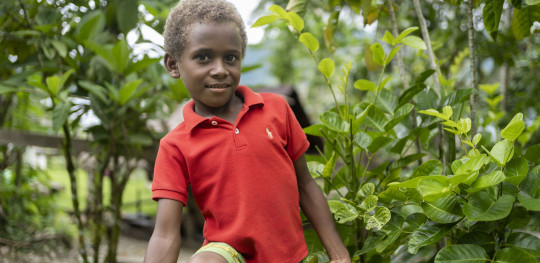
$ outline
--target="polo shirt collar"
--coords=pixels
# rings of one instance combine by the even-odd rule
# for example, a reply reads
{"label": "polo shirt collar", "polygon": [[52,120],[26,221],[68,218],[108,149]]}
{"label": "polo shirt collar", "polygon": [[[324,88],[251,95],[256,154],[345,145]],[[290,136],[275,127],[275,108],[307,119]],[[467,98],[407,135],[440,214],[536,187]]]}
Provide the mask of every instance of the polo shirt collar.
{"label": "polo shirt collar", "polygon": [[[202,123],[209,120],[209,119],[201,116],[194,112],[194,103],[192,99],[184,106],[183,110],[184,122],[189,133],[197,126]],[[249,108],[255,105],[264,105],[263,97],[261,95],[254,92],[249,88],[245,86],[239,85],[236,91],[236,94],[243,98],[244,102],[244,108]]]}

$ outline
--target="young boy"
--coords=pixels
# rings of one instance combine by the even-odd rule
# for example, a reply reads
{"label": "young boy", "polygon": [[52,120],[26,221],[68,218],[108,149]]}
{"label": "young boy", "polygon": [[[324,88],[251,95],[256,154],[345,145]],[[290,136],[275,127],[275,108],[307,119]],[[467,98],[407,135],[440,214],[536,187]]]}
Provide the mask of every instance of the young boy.
{"label": "young boy", "polygon": [[164,65],[172,78],[181,78],[192,98],[183,111],[184,121],[161,140],[155,167],[153,186],[153,199],[158,201],[156,225],[145,256],[145,262],[177,262],[180,246],[180,230],[182,211],[187,199],[187,189],[189,185],[205,220],[203,233],[205,238],[204,246],[191,258],[190,262],[243,262],[296,263],[301,261],[308,253],[303,234],[299,206],[311,222],[333,262],[350,262],[350,256],[337,232],[325,198],[309,172],[303,155],[309,144],[292,111],[283,98],[273,94],[258,94],[239,84],[241,72],[241,61],[245,54],[247,39],[242,20],[234,6],[224,0],[184,0],[170,12],[165,28],[165,50]]}

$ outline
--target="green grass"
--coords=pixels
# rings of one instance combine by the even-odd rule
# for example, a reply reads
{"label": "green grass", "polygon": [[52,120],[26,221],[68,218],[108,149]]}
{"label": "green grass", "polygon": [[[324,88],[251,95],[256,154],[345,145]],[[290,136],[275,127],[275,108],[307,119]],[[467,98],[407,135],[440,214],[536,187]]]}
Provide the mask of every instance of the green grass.
{"label": "green grass", "polygon": [[[150,187],[151,183],[147,179],[144,170],[135,170],[131,176],[126,186],[123,197],[122,213],[134,213],[138,211],[135,205],[136,200],[141,200],[141,212],[155,217],[157,207],[157,203],[151,199],[151,191]],[[69,211],[73,210],[71,195],[70,181],[67,171],[60,165],[51,165],[47,171],[51,181],[64,187],[56,196],[57,205],[61,209]],[[77,170],[76,173],[79,205],[81,210],[84,210],[86,206],[86,200],[88,193],[88,176],[86,172],[82,170]],[[110,194],[111,190],[109,177],[105,177],[104,182],[103,197],[105,206],[109,205],[110,201]]]}

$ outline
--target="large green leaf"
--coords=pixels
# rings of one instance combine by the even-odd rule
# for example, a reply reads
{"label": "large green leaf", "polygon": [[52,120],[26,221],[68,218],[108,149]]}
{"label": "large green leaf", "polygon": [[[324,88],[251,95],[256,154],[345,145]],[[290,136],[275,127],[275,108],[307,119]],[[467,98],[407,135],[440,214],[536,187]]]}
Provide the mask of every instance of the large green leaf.
{"label": "large green leaf", "polygon": [[404,231],[403,231],[402,227],[404,222],[404,218],[398,214],[392,213],[391,216],[391,220],[383,227],[382,231],[388,233],[386,237],[382,240],[376,244],[376,251],[379,253],[383,252],[386,248],[391,247],[393,243],[395,243]]}
{"label": "large green leaf", "polygon": [[362,201],[358,207],[361,211],[363,213],[368,213],[375,209],[377,205],[378,197],[374,195],[369,195]]}
{"label": "large green leaf", "polygon": [[468,220],[475,221],[493,221],[501,219],[506,217],[510,214],[515,198],[510,195],[503,195],[497,199],[497,194],[493,192],[495,191],[493,187],[477,192],[470,195],[468,203],[463,205],[463,212]]}
{"label": "large green leaf", "polygon": [[410,112],[414,109],[413,105],[409,103],[406,103],[395,111],[394,114],[393,118],[386,124],[384,128],[387,132],[394,128],[394,127],[404,119],[409,116]]}
{"label": "large green leaf", "polygon": [[524,156],[527,160],[533,163],[539,163],[540,161],[540,144],[535,144],[537,145],[533,145],[527,148],[527,150]]}
{"label": "large green leaf", "polygon": [[303,30],[304,26],[304,22],[302,18],[296,13],[292,11],[291,11],[287,13],[287,19],[293,28],[295,28],[296,31],[300,32]]}
{"label": "large green leaf", "polygon": [[518,9],[519,8],[514,9],[512,21],[512,30],[515,37],[519,40],[523,39],[531,34],[530,29],[532,25],[533,27],[534,22],[540,20],[540,6],[536,5],[532,5],[524,8]]}
{"label": "large green leaf", "polygon": [[328,79],[330,79],[334,73],[335,69],[335,65],[334,61],[328,58],[325,58],[319,62],[318,67],[319,71]]}
{"label": "large green leaf", "polygon": [[457,243],[458,244],[472,244],[481,246],[484,250],[488,252],[492,250],[494,248],[495,244],[494,238],[489,234],[485,232],[477,231],[472,231],[460,237]]}
{"label": "large green leaf", "polygon": [[537,261],[535,257],[524,250],[519,248],[513,247],[508,247],[510,248],[505,248],[499,251],[495,254],[495,259],[492,263],[537,263]]}
{"label": "large green leaf", "polygon": [[309,0],[290,0],[287,5],[285,9],[289,11],[290,11],[294,12],[303,17],[304,13],[305,14]]}
{"label": "large green leaf", "polygon": [[383,147],[385,146],[389,143],[393,141],[393,138],[391,138],[384,136],[379,136],[375,138],[368,147],[368,151],[371,153],[375,153]]}
{"label": "large green leaf", "polygon": [[461,209],[457,201],[457,196],[453,194],[448,194],[432,202],[423,202],[421,205],[422,209],[427,216],[434,221],[438,223],[453,223],[459,221],[463,216]]}
{"label": "large green leaf", "polygon": [[287,11],[280,6],[275,4],[269,7],[270,12],[271,11],[277,15],[281,18],[283,19],[287,19]]}
{"label": "large green leaf", "polygon": [[137,79],[129,82],[122,86],[122,87],[119,92],[119,103],[122,105],[126,104],[131,98],[133,95],[136,89],[142,81],[142,79]]}
{"label": "large green leaf", "polygon": [[83,16],[81,20],[78,24],[75,32],[75,36],[81,43],[89,39],[91,39],[97,34],[104,30],[105,24],[105,15],[101,11],[97,10],[88,13]]}
{"label": "large green leaf", "polygon": [[271,23],[279,19],[279,16],[273,15],[266,15],[268,16],[263,16],[257,19],[255,23],[252,26],[252,28],[263,26]]}
{"label": "large green leaf", "polygon": [[506,181],[516,186],[520,186],[519,185],[527,175],[528,171],[528,165],[527,161],[523,158],[519,157],[521,158],[515,158],[506,164],[505,169]]}
{"label": "large green leaf", "polygon": [[395,39],[394,43],[399,43],[402,39],[406,37],[413,32],[419,29],[418,27],[409,27],[401,32]]}
{"label": "large green leaf", "polygon": [[[151,58],[145,57],[145,58],[141,60],[134,63],[132,63],[125,69],[124,74],[127,75],[131,74],[131,73],[140,71],[145,70],[150,66],[154,64],[159,62],[162,58]],[[241,69],[244,70],[244,67]]]}
{"label": "large green leaf", "polygon": [[530,216],[528,211],[525,207],[521,206],[514,206],[514,207],[511,212],[507,219],[506,219],[508,223],[507,223],[506,227],[510,229],[519,229],[524,228],[528,224],[530,220]]}
{"label": "large green leaf", "polygon": [[470,88],[464,88],[462,89],[458,89],[449,94],[445,99],[443,105],[446,105],[455,106],[461,103],[468,101],[471,95],[474,91],[474,89]]}
{"label": "large green leaf", "polygon": [[379,206],[375,208],[375,211],[373,215],[367,215],[364,217],[366,230],[369,230],[373,228],[376,228],[380,230],[386,223],[390,220],[391,216],[390,210],[388,208]]}
{"label": "large green leaf", "polygon": [[115,44],[111,51],[112,58],[110,59],[104,58],[110,62],[114,70],[119,74],[123,74],[125,70],[130,62],[130,57],[131,51],[125,39],[122,39]]}
{"label": "large green leaf", "polygon": [[357,196],[361,197],[365,197],[364,198],[368,196],[373,195],[373,194],[375,190],[375,185],[372,183],[365,183],[358,192],[357,195]]}
{"label": "large green leaf", "polygon": [[513,142],[507,139],[504,139],[504,140],[497,142],[494,146],[491,151],[487,151],[487,149],[486,148],[482,146],[484,150],[486,150],[492,161],[498,165],[499,166],[503,166],[512,158],[514,151]]}
{"label": "large green leaf", "polygon": [[523,131],[525,129],[525,125],[523,121],[523,114],[521,113],[517,113],[510,122],[500,133],[502,138],[507,139],[511,141],[515,141]]}
{"label": "large green leaf", "polygon": [[354,143],[361,148],[366,151],[367,151],[368,147],[371,145],[373,140],[372,139],[368,134],[362,131],[360,131],[356,133],[354,137]]}
{"label": "large green leaf", "polygon": [[306,33],[302,33],[299,38],[299,41],[303,44],[312,52],[316,52],[319,48],[319,43],[317,39],[311,33],[307,32]]}
{"label": "large green leaf", "polygon": [[423,197],[425,201],[430,202],[436,201],[439,198],[445,195],[451,191],[451,186],[447,177],[443,176],[428,176],[430,177],[423,178],[418,181],[418,189],[420,193]]}
{"label": "large green leaf", "polygon": [[400,94],[398,102],[398,107],[402,106],[403,105],[413,99],[414,96],[424,90],[427,86],[423,84],[417,84],[404,91]]}
{"label": "large green leaf", "polygon": [[401,43],[416,49],[423,50],[425,50],[427,47],[425,42],[419,37],[411,35],[404,38],[400,41]]}
{"label": "large green leaf", "polygon": [[478,172],[489,160],[489,158],[485,155],[484,154],[480,154],[471,158],[460,166],[455,172],[455,175],[465,174],[473,172]]}
{"label": "large green leaf", "polygon": [[338,154],[337,156],[336,152],[332,152],[332,156],[331,157],[324,166],[322,173],[322,177],[330,179],[331,178],[338,158]]}
{"label": "large green leaf", "polygon": [[356,219],[357,218],[359,214],[355,207],[350,204],[341,202],[342,201],[334,200],[329,200],[328,203],[331,211],[334,215],[334,217],[338,223],[342,224]]}
{"label": "large green leaf", "polygon": [[[428,176],[420,176],[412,179],[401,182],[393,182],[387,185],[390,186],[395,187],[410,188],[414,188],[414,189],[418,187],[418,183],[421,179],[428,178],[430,177]],[[442,177],[446,177],[445,176],[439,175],[438,176]],[[436,176],[438,175],[434,175]]]}
{"label": "large green leaf", "polygon": [[71,109],[72,104],[68,101],[63,101],[58,103],[57,103],[54,108],[52,117],[53,119],[53,131],[56,133],[64,124],[67,120],[69,116]]}
{"label": "large green leaf", "polygon": [[380,65],[384,65],[385,55],[384,50],[380,44],[379,43],[375,43],[370,46],[370,49],[373,59],[374,62]]}
{"label": "large green leaf", "polygon": [[448,120],[448,116],[444,115],[446,114],[441,113],[435,109],[429,109],[427,110],[419,110],[418,113],[419,113],[431,116],[437,117],[443,120]]}
{"label": "large green leaf", "polygon": [[416,154],[412,154],[402,157],[390,165],[389,170],[394,170],[402,168],[411,163],[416,161],[420,159],[426,155],[425,153],[414,153]]}
{"label": "large green leaf", "polygon": [[496,185],[503,181],[506,178],[503,172],[499,170],[495,170],[497,171],[494,171],[489,174],[478,177],[472,184],[470,189],[469,187],[468,192],[471,192],[470,193],[479,191],[486,188]]}
{"label": "large green leaf", "polygon": [[461,184],[470,185],[474,182],[477,177],[479,173],[480,172],[478,172],[471,171],[467,173],[463,173],[455,175],[449,179],[450,184],[456,186]]}
{"label": "large green leaf", "polygon": [[307,135],[311,135],[316,136],[323,137],[323,132],[326,133],[327,129],[325,125],[323,124],[316,124],[303,128],[304,133]]}
{"label": "large green leaf", "polygon": [[79,81],[78,83],[80,87],[84,88],[86,90],[100,99],[103,103],[107,103],[109,101],[108,100],[105,94],[107,93],[106,89],[101,86],[98,85],[88,81]]}
{"label": "large green leaf", "polygon": [[127,35],[129,31],[136,27],[139,20],[139,16],[138,7],[139,6],[138,1],[134,0],[117,0],[116,11],[116,20],[121,33]]}
{"label": "large green leaf", "polygon": [[519,191],[518,197],[521,204],[529,210],[534,211],[540,211],[540,198],[536,198],[527,192],[521,191],[520,193]]}
{"label": "large green leaf", "polygon": [[484,263],[489,260],[487,255],[485,251],[481,246],[470,244],[464,244],[460,245],[455,245],[449,246],[444,248],[438,252],[435,258],[435,263],[455,263],[459,262],[476,263]]}
{"label": "large green leaf", "polygon": [[389,121],[385,113],[376,107],[374,105],[369,111],[366,117],[366,119],[371,126],[379,131],[384,132],[385,132],[384,126],[385,128],[385,126],[388,122]]}
{"label": "large green leaf", "polygon": [[420,248],[434,243],[445,237],[453,228],[455,225],[455,223],[447,224],[440,224],[432,222],[429,222],[424,224],[418,229],[412,233],[408,242],[408,252],[412,254],[416,254]]}
{"label": "large green leaf", "polygon": [[525,250],[531,254],[536,257],[540,257],[540,239],[536,236],[529,233],[521,232],[514,232],[508,236],[506,244],[511,246],[518,247]]}
{"label": "large green leaf", "polygon": [[427,161],[416,168],[411,175],[410,179],[422,176],[426,176],[435,175],[441,174],[442,170],[442,163],[438,160],[429,160]]}
{"label": "large green leaf", "polygon": [[360,90],[376,92],[377,90],[377,85],[372,82],[368,80],[364,79],[360,79],[356,81],[355,82],[353,86],[355,86],[353,87]]}
{"label": "large green leaf", "polygon": [[377,195],[379,199],[381,202],[389,204],[391,201],[395,200],[404,202],[408,200],[409,198],[404,191],[403,191],[398,187],[393,186],[389,186],[382,192]]}
{"label": "large green leaf", "polygon": [[335,131],[343,133],[348,133],[349,131],[350,126],[348,122],[344,121],[337,113],[328,111],[320,115],[320,119],[323,124],[328,128]]}
{"label": "large green leaf", "polygon": [[530,210],[536,211],[540,211],[540,165],[530,171],[524,181],[520,185],[522,191],[518,195],[519,200],[521,204],[525,207]]}
{"label": "large green leaf", "polygon": [[494,40],[496,39],[501,15],[503,8],[504,0],[485,0],[485,5],[483,11],[483,19],[485,28]]}

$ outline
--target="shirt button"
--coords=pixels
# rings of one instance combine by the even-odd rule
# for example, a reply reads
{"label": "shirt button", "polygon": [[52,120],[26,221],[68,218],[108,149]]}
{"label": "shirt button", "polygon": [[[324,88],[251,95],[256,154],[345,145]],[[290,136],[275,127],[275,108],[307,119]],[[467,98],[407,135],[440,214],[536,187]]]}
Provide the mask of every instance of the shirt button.
{"label": "shirt button", "polygon": [[218,123],[217,121],[212,121],[211,124],[215,126],[219,124]]}
{"label": "shirt button", "polygon": [[239,129],[237,127],[235,130],[235,134],[239,134]]}

